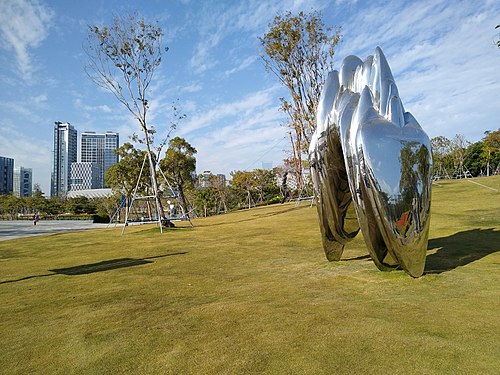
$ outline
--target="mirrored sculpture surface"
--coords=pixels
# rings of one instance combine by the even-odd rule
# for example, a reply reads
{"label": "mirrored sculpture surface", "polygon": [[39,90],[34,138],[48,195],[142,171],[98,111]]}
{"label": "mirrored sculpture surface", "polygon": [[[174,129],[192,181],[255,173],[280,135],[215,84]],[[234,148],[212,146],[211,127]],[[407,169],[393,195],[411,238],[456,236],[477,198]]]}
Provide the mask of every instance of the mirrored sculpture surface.
{"label": "mirrored sculpture surface", "polygon": [[318,199],[317,207],[324,250],[329,260],[340,260],[344,247],[361,230],[371,257],[379,269],[386,270],[401,267],[413,277],[420,277],[424,271],[429,229],[432,173],[432,158],[429,138],[412,115],[404,110],[392,73],[381,49],[377,47],[374,56],[370,56],[364,61],[355,56],[345,58],[339,70],[330,73],[324,85],[318,106],[316,130],[312,137],[309,150],[313,181]]}

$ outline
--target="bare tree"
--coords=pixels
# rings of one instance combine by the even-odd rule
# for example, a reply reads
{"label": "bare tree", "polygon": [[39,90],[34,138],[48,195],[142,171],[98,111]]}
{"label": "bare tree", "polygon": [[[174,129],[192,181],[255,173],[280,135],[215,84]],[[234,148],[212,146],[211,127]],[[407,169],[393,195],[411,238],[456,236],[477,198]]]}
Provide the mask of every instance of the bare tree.
{"label": "bare tree", "polygon": [[163,30],[157,25],[148,23],[141,17],[136,14],[115,18],[110,26],[102,26],[90,25],[88,32],[88,42],[84,49],[88,57],[88,63],[85,68],[88,75],[97,85],[112,93],[125,107],[139,123],[143,136],[135,139],[145,144],[150,171],[151,182],[154,193],[158,216],[164,219],[164,213],[161,201],[158,196],[158,186],[156,176],[156,158],[152,151],[153,135],[156,129],[148,124],[147,117],[149,106],[149,88],[162,59],[162,54],[169,49],[162,47]]}
{"label": "bare tree", "polygon": [[264,51],[261,56],[268,71],[274,73],[289,92],[290,100],[281,97],[281,108],[289,117],[290,136],[296,173],[301,188],[302,186],[302,156],[308,149],[310,140],[315,128],[315,117],[317,105],[323,84],[329,71],[333,69],[333,62],[334,50],[341,37],[339,28],[335,29],[325,26],[319,12],[301,13],[294,15],[288,11],[285,15],[277,15],[269,26],[269,30],[263,37],[259,38]]}
{"label": "bare tree", "polygon": [[451,158],[452,141],[447,138],[443,136],[439,136],[431,139],[432,154],[433,156],[434,172],[436,176],[440,178],[446,176],[449,178],[447,168],[451,167],[447,163]]}
{"label": "bare tree", "polygon": [[466,150],[470,143],[465,138],[462,134],[456,134],[454,138],[452,139],[451,144],[451,153],[453,157],[455,169],[458,177],[467,177],[466,171],[464,169],[464,163]]}
{"label": "bare tree", "polygon": [[225,183],[225,177],[223,180],[218,176],[210,174],[209,179],[211,187],[213,188],[216,194],[216,214],[219,214],[221,211],[225,213],[228,212],[227,202],[228,196],[228,191],[227,187]]}

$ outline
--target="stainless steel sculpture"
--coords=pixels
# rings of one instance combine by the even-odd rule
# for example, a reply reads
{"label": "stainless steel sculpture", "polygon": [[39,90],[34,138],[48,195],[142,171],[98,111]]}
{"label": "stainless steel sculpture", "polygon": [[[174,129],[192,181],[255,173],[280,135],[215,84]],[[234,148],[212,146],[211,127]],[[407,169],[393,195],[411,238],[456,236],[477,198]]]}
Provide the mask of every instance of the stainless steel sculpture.
{"label": "stainless steel sculpture", "polygon": [[309,150],[313,182],[318,198],[317,207],[324,250],[329,260],[340,260],[345,245],[361,230],[371,257],[379,270],[388,270],[401,267],[413,277],[420,277],[424,271],[429,229],[432,173],[432,158],[429,138],[412,115],[404,110],[392,73],[381,49],[377,47],[374,56],[370,56],[364,61],[355,56],[345,58],[339,70],[330,73],[324,85],[318,106],[316,130],[312,137]]}

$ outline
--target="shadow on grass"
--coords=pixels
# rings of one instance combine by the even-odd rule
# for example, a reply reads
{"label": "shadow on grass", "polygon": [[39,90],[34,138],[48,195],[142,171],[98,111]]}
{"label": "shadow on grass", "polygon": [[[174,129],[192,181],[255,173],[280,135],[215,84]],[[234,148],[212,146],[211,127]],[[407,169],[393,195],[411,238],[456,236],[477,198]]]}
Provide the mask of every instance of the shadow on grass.
{"label": "shadow on grass", "polygon": [[116,259],[99,262],[98,263],[86,264],[72,267],[56,269],[48,270],[56,274],[71,275],[81,275],[93,273],[106,271],[115,269],[136,266],[145,264],[152,263],[152,261],[144,259],[124,258],[119,258],[121,259]]}
{"label": "shadow on grass", "polygon": [[455,233],[447,237],[443,237],[429,240],[429,250],[438,248],[437,252],[427,256],[425,271],[428,274],[437,274],[455,269],[455,268],[466,265],[482,258],[490,254],[500,251],[500,232],[493,229],[474,229]]}
{"label": "shadow on grass", "polygon": [[[125,231],[124,235],[126,236],[128,235],[132,236],[139,235],[160,234],[160,228],[158,227],[152,227],[154,228],[148,227],[150,228],[140,228],[136,231],[130,232]],[[192,226],[186,227],[163,228],[163,233],[176,231],[191,231],[195,229],[195,227],[190,227]]]}
{"label": "shadow on grass", "polygon": [[363,260],[370,260],[371,258],[372,257],[368,254],[364,255],[358,256],[357,257],[347,258],[341,259],[341,261],[346,261]]}
{"label": "shadow on grass", "polygon": [[53,273],[39,275],[35,275],[23,277],[18,279],[3,281],[0,284],[5,284],[36,278],[52,276],[59,274],[73,276],[107,271],[117,269],[153,263],[150,259],[154,259],[177,255],[182,255],[188,252],[178,252],[176,253],[171,253],[137,259],[131,258],[122,258],[98,262],[96,263],[87,264],[71,267],[48,270]]}
{"label": "shadow on grass", "polygon": [[262,213],[258,213],[253,215],[253,217],[248,218],[239,220],[235,220],[228,222],[215,223],[199,224],[195,225],[198,227],[208,227],[219,226],[238,223],[248,222],[263,219],[263,218],[275,216],[280,215],[299,209],[304,208],[302,207],[292,207],[278,212]]}

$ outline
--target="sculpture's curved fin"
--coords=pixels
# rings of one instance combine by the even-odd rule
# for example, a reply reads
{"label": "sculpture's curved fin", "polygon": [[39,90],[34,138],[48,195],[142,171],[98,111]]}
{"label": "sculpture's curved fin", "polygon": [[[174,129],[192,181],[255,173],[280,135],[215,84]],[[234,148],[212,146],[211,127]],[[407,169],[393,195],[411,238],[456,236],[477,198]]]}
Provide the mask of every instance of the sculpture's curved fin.
{"label": "sculpture's curved fin", "polygon": [[356,71],[358,67],[363,65],[362,60],[356,56],[350,55],[345,58],[340,69],[339,74],[339,81],[340,85],[354,92],[354,79]]}
{"label": "sculpture's curved fin", "polygon": [[318,104],[317,110],[316,123],[316,129],[319,135],[324,131],[325,131],[328,125],[328,117],[333,107],[335,98],[340,87],[339,82],[339,77],[337,71],[331,71],[328,75],[322,90]]}

